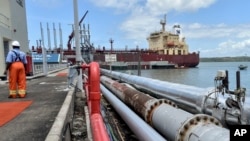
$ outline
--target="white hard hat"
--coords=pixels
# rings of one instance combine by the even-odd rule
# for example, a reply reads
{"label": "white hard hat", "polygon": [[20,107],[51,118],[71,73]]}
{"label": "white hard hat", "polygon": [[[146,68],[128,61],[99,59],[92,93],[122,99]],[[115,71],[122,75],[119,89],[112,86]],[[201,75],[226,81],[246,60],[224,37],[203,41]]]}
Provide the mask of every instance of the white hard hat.
{"label": "white hard hat", "polygon": [[20,43],[17,41],[13,41],[12,44],[12,46],[19,46],[20,48]]}

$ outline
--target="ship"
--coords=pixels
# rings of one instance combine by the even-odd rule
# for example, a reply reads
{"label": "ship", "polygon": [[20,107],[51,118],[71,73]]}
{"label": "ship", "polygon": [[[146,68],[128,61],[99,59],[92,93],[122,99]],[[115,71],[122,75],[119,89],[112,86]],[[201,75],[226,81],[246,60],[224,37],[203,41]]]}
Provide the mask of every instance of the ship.
{"label": "ship", "polygon": [[241,64],[237,67],[241,70],[246,70],[248,67],[249,66]]}
{"label": "ship", "polygon": [[186,42],[182,34],[181,25],[174,25],[172,31],[165,31],[166,21],[166,14],[163,20],[159,21],[163,28],[159,31],[153,32],[147,37],[149,48],[147,49],[140,49],[138,48],[130,50],[124,49],[126,50],[114,50],[112,44],[114,40],[110,39],[111,49],[107,50],[103,46],[103,49],[95,49],[93,56],[93,60],[99,62],[100,66],[105,68],[128,69],[136,69],[140,66],[142,69],[146,69],[179,68],[191,68],[196,67],[199,63],[200,58],[199,57],[199,52],[195,52],[189,53],[189,47]]}
{"label": "ship", "polygon": [[[90,44],[90,34],[88,33],[90,30],[88,25],[88,29],[85,29],[85,25],[79,29],[88,31],[86,35],[86,31],[79,37],[84,37],[84,41],[81,45],[81,50],[83,58],[87,63],[93,61],[98,62],[101,68],[116,70],[139,69],[158,69],[181,68],[193,68],[198,66],[200,60],[199,56],[199,52],[194,52],[190,53],[188,44],[186,43],[185,38],[182,33],[181,25],[174,25],[172,31],[165,31],[166,21],[166,14],[163,20],[159,20],[162,27],[159,31],[151,32],[147,38],[148,45],[148,49],[139,49],[138,45],[135,49],[127,49],[127,47],[122,50],[114,49],[113,44],[114,40],[111,38],[109,41],[111,45],[111,49],[106,49],[105,47],[99,48],[101,47],[96,48]],[[72,32],[69,37],[68,44],[68,50],[64,50],[64,55],[67,59],[74,63],[75,55],[75,49],[71,49],[71,42],[74,36],[74,32]],[[87,11],[81,20],[80,19],[79,25],[80,25],[87,13]]]}

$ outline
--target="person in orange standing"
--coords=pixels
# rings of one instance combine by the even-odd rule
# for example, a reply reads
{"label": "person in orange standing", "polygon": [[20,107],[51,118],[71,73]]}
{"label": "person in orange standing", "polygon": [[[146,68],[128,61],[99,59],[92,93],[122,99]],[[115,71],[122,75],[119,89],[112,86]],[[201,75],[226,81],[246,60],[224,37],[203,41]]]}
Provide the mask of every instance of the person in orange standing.
{"label": "person in orange standing", "polygon": [[20,43],[17,41],[13,41],[12,44],[13,49],[9,51],[7,56],[6,59],[6,69],[4,72],[5,75],[7,75],[7,71],[9,70],[9,98],[14,98],[18,97],[23,98],[26,96],[26,67],[27,63],[26,54],[20,50]]}

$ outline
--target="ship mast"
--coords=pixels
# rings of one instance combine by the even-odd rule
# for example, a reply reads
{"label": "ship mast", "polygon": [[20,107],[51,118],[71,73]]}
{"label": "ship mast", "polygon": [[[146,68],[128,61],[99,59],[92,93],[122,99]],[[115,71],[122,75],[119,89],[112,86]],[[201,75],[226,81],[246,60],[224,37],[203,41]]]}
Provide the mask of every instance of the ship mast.
{"label": "ship mast", "polygon": [[110,40],[109,39],[111,46],[111,53],[113,50],[113,43],[114,41],[111,37]]}
{"label": "ship mast", "polygon": [[166,13],[164,16],[164,19],[160,21],[160,23],[162,26],[162,31],[165,32],[166,19]]}

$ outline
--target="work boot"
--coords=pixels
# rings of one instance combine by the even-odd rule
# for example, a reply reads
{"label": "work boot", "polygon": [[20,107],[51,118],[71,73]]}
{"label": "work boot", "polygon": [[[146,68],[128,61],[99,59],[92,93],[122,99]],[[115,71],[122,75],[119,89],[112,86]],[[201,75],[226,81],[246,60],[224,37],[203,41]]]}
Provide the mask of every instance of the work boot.
{"label": "work boot", "polygon": [[18,94],[18,97],[21,98],[25,98],[27,96],[24,94]]}
{"label": "work boot", "polygon": [[16,95],[9,95],[8,99],[9,98],[16,98]]}

